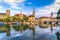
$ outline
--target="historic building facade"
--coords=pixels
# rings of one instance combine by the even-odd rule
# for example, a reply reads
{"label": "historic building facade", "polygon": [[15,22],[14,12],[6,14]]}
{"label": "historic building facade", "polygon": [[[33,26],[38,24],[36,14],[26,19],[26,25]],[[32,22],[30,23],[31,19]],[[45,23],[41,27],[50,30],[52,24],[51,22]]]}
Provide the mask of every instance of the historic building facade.
{"label": "historic building facade", "polygon": [[25,15],[21,12],[20,14],[16,14],[13,16],[17,17],[15,18],[20,17],[22,20],[24,16],[27,16]]}
{"label": "historic building facade", "polygon": [[52,12],[50,17],[43,16],[39,18],[39,22],[42,23],[48,23],[49,22],[50,23],[55,21],[55,17],[54,19],[53,14]]}
{"label": "historic building facade", "polygon": [[28,17],[28,21],[30,21],[35,22],[36,20],[35,15],[35,11],[33,9],[32,15],[29,15]]}
{"label": "historic building facade", "polygon": [[0,13],[0,19],[3,19],[7,17],[8,16],[10,16],[10,10],[6,10],[6,13]]}

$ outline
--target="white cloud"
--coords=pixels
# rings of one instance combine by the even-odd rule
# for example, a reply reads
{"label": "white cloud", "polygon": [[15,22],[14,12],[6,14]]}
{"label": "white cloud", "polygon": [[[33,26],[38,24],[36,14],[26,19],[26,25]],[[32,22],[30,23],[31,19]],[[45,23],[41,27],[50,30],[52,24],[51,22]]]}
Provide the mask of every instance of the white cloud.
{"label": "white cloud", "polygon": [[11,3],[14,2],[12,3],[17,2],[24,2],[24,0],[4,0],[6,2]]}
{"label": "white cloud", "polygon": [[9,4],[11,8],[17,8],[19,5],[16,3],[7,3]]}
{"label": "white cloud", "polygon": [[1,0],[0,0],[1,3],[3,1]]}
{"label": "white cloud", "polygon": [[[55,13],[54,14],[55,17],[56,15],[55,11],[56,13],[59,9],[60,8],[60,4],[58,4],[60,1],[60,0],[55,0],[55,2],[51,5],[50,5],[36,9],[36,17],[46,16],[50,16],[51,12]],[[18,6],[20,5],[16,3],[19,2],[20,4],[20,2],[24,2],[26,0],[5,0],[3,1],[11,6],[11,8],[18,9],[21,9],[19,10],[13,10],[11,9],[11,15],[15,15],[16,13],[20,13],[20,11],[23,11],[24,14],[29,15],[30,15],[32,11],[30,12],[29,12],[31,9],[30,10],[26,9],[27,8],[23,5],[25,4],[21,4],[22,6],[23,7]],[[3,8],[5,7],[0,6],[0,10],[2,13],[4,9]],[[32,4],[30,1],[29,4]],[[2,0],[0,0],[0,1],[1,1]]]}
{"label": "white cloud", "polygon": [[37,9],[36,16],[39,14],[39,17],[44,16],[50,16],[51,12],[53,12],[55,17],[56,17],[56,11],[57,13],[60,7],[60,4],[56,4],[59,2],[60,2],[60,0],[55,0],[54,4],[48,6],[42,7]]}
{"label": "white cloud", "polygon": [[24,0],[4,0],[5,3],[9,4],[11,8],[19,9],[18,8],[19,4],[16,3],[20,3],[26,1]]}
{"label": "white cloud", "polygon": [[0,9],[4,8],[2,7],[4,6],[0,6]]}
{"label": "white cloud", "polygon": [[0,7],[0,11],[1,13],[5,13],[5,10],[3,8],[5,7],[1,6]]}
{"label": "white cloud", "polygon": [[56,0],[56,2],[60,2],[60,0]]}
{"label": "white cloud", "polygon": [[12,16],[16,14],[19,14],[21,12],[16,10],[11,10],[11,14],[10,15]]}

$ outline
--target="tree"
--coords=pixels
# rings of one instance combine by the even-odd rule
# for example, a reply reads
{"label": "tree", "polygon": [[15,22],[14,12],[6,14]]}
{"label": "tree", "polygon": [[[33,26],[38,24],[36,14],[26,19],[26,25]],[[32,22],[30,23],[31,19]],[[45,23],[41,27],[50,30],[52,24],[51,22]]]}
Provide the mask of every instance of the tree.
{"label": "tree", "polygon": [[56,34],[57,38],[57,40],[60,40],[60,33],[58,31]]}
{"label": "tree", "polygon": [[12,19],[13,21],[18,20],[16,21],[20,21],[20,17],[18,16],[13,16]]}
{"label": "tree", "polygon": [[14,15],[12,18],[12,21],[15,21],[16,19],[16,17]]}
{"label": "tree", "polygon": [[60,13],[60,8],[58,11],[58,16]]}
{"label": "tree", "polygon": [[9,16],[5,18],[4,17],[4,22],[7,22],[7,25],[9,21],[10,23],[10,16]]}
{"label": "tree", "polygon": [[60,8],[57,13],[57,15],[56,19],[60,19]]}
{"label": "tree", "polygon": [[7,32],[7,36],[11,35],[10,34],[10,25],[5,24],[4,27],[5,27]]}
{"label": "tree", "polygon": [[18,23],[21,19],[19,16],[15,19],[18,20]]}
{"label": "tree", "polygon": [[29,19],[27,18],[29,17],[25,16],[22,18],[26,21]]}
{"label": "tree", "polygon": [[0,19],[0,22],[4,21],[2,20],[4,19]]}

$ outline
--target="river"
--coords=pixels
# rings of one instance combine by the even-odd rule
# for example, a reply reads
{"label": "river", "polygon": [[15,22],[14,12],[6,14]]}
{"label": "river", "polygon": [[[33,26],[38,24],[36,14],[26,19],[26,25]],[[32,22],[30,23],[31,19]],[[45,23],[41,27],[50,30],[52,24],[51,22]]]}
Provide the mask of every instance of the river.
{"label": "river", "polygon": [[[48,26],[50,25],[44,27],[44,26],[32,24],[26,25],[21,24],[23,25],[16,25],[16,24],[12,26],[8,25],[10,26],[6,25],[5,25],[1,27],[0,26],[0,30],[2,27],[2,29],[6,26],[7,26],[6,29],[6,31],[2,30],[4,31],[0,32],[0,40],[60,40],[60,35],[59,37],[60,33],[60,26],[59,25],[55,25],[51,27],[52,26]],[[45,25],[47,25],[46,23]]]}

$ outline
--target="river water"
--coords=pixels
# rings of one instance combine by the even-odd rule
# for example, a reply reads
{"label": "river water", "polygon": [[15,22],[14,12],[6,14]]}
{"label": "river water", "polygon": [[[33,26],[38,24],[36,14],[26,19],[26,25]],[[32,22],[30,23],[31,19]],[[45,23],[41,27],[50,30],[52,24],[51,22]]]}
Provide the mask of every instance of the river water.
{"label": "river water", "polygon": [[[60,35],[59,37],[60,33],[60,26],[59,25],[55,25],[51,27],[52,26],[44,26],[46,27],[42,26],[33,24],[28,24],[30,25],[11,25],[13,26],[9,25],[10,26],[7,25],[1,26],[0,29],[2,28],[2,29],[6,26],[7,26],[6,29],[0,32],[0,40],[60,40]],[[46,24],[45,23],[45,25],[46,25]],[[6,30],[6,31],[5,32],[5,30]]]}

